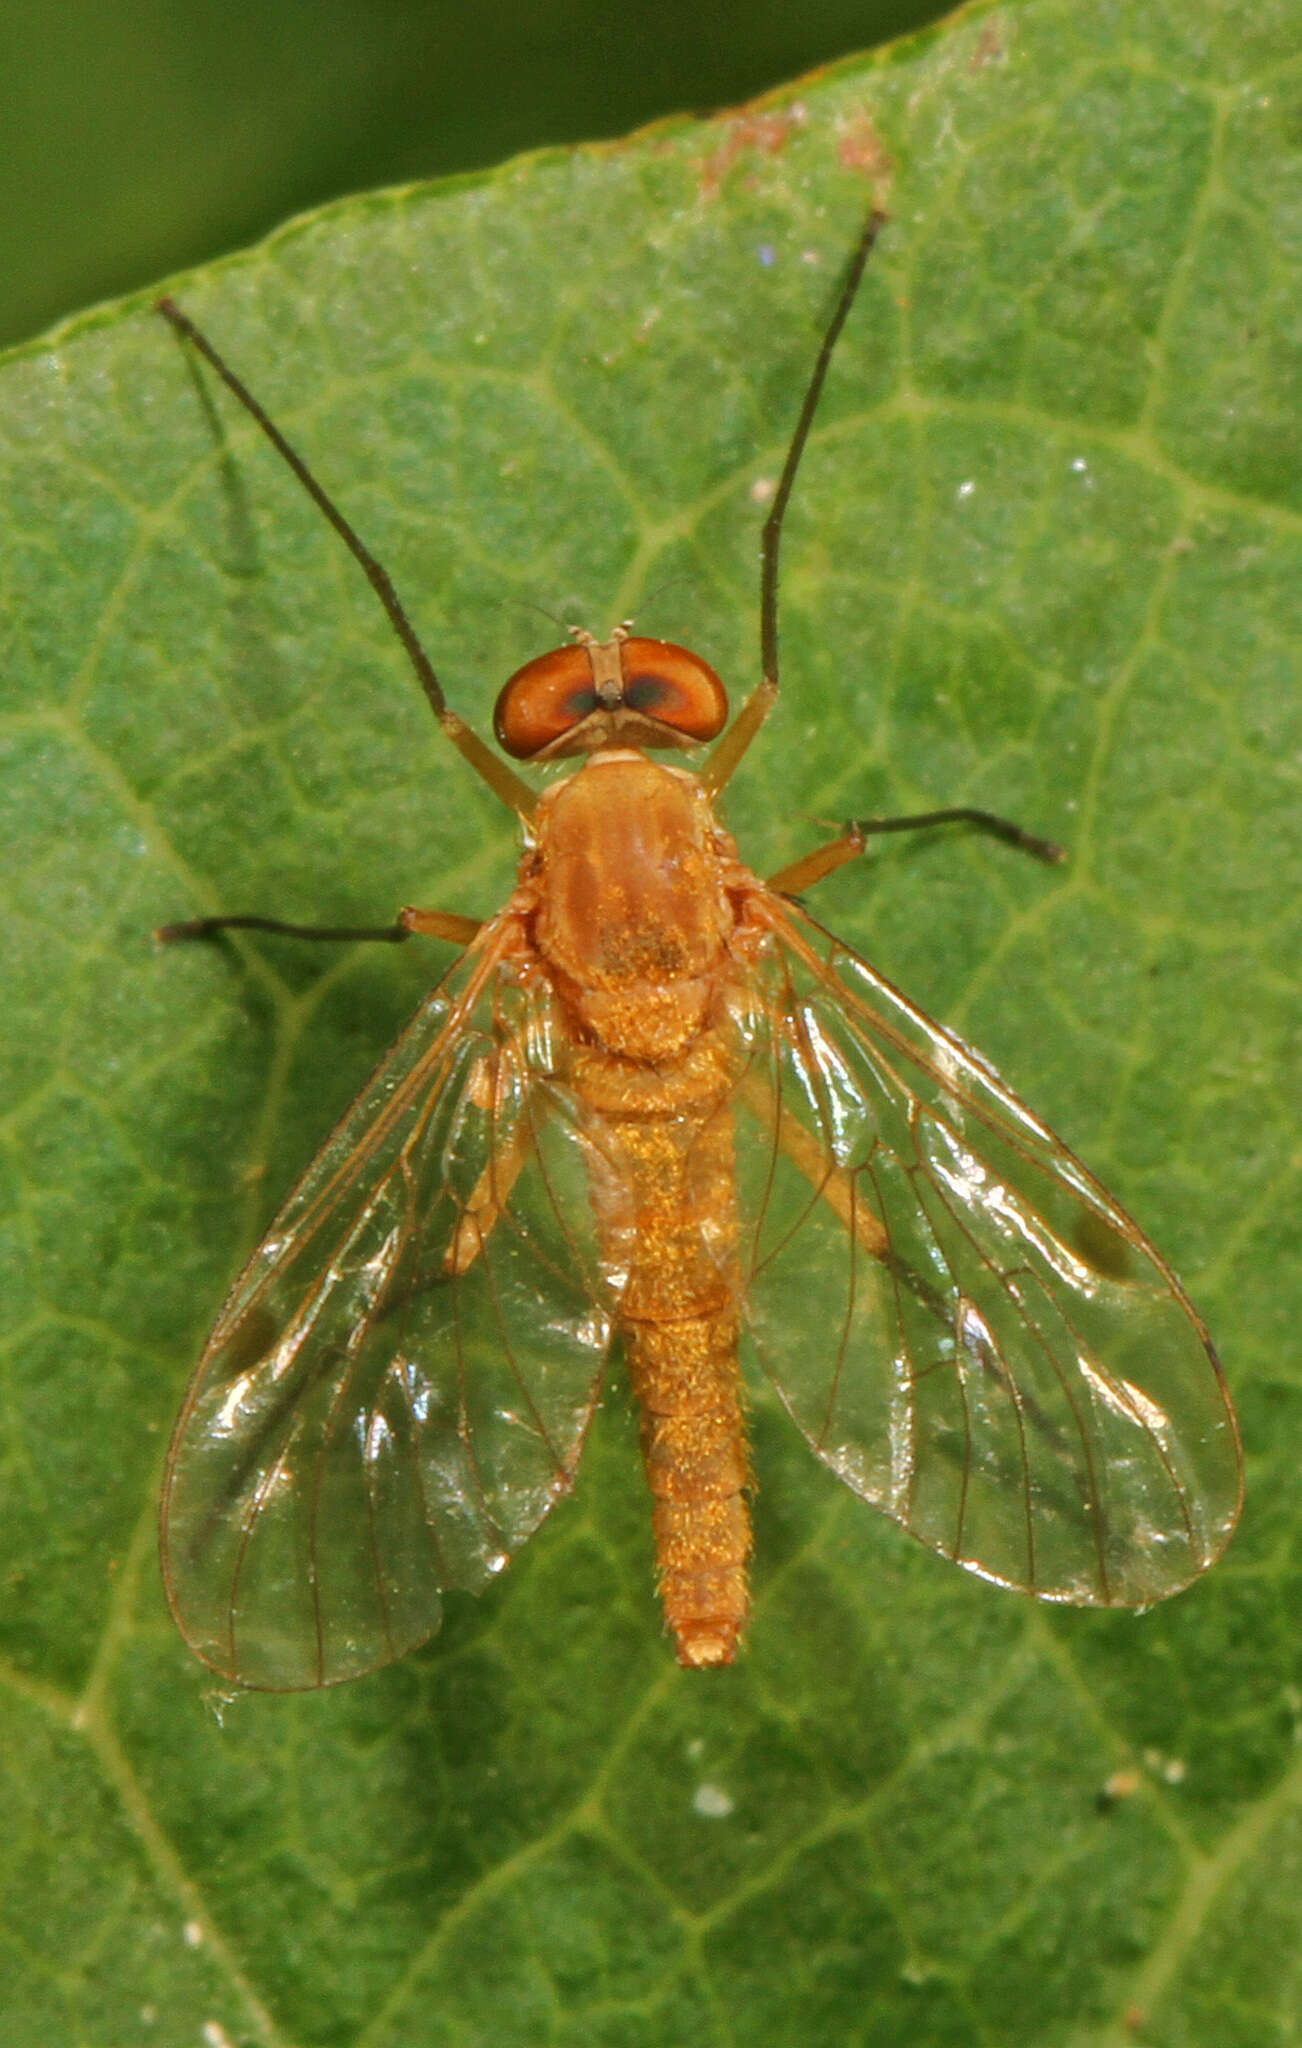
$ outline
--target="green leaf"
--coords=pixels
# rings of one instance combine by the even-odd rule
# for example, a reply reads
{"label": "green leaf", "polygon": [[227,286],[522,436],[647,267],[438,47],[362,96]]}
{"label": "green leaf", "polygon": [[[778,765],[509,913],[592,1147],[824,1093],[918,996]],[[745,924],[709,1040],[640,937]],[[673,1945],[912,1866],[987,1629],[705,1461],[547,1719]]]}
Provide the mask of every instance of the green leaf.
{"label": "green leaf", "polygon": [[972,1038],[1108,1180],[1178,1267],[1221,1342],[1249,1450],[1249,1508],[1226,1563],[1188,1595],[1145,1617],[1045,1613],[926,1556],[821,1473],[780,1415],[755,1407],[756,1614],[744,1660],[723,1674],[679,1673],[660,1634],[634,1425],[618,1392],[602,1412],[577,1487],[491,1597],[453,1601],[443,1637],[407,1663],[329,1695],[220,1701],[170,1629],[153,1560],[153,1509],[165,1436],[191,1361],[242,1253],[446,957],[438,948],[327,952],[270,939],[160,951],[154,924],[225,907],[331,922],[384,921],[406,900],[483,914],[503,899],[514,855],[501,811],[449,753],[357,569],[252,427],[194,374],[145,301],[103,309],[10,359],[0,378],[6,984],[0,1698],[8,1783],[0,1859],[0,2015],[12,2043],[547,2044],[1253,2044],[1299,2038],[1302,1841],[1297,1595],[1300,840],[1302,78],[1296,5],[1029,4],[969,10],[932,35],[820,77],[762,111],[341,205],[175,287],[390,566],[459,711],[485,728],[501,678],[556,637],[520,600],[602,627],[624,616],[700,649],[740,694],[756,676],[756,531],[871,176],[894,214],[839,354],[786,533],[783,700],[726,806],[747,858],[772,870],[846,813],[985,803],[1069,844],[1061,872],[950,834],[889,843],[820,891],[822,914],[928,1008]]}

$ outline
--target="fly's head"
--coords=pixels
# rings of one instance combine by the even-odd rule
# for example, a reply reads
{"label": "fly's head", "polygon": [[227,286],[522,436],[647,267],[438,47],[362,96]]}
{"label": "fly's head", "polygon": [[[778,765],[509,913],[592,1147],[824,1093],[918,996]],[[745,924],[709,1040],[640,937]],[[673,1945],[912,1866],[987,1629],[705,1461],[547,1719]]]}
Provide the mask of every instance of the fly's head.
{"label": "fly's head", "polygon": [[530,660],[507,680],[494,707],[494,731],[501,747],[514,758],[539,762],[616,747],[647,749],[689,749],[717,736],[727,719],[727,698],[721,679],[704,660],[675,643],[631,635],[629,624],[620,624],[604,642],[582,629],[572,629],[572,644]]}

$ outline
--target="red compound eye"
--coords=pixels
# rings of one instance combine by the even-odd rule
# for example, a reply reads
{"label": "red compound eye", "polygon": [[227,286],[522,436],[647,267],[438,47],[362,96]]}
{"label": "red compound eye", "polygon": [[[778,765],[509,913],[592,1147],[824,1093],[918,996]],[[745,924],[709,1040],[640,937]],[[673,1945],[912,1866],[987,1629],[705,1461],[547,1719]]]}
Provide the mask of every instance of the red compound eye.
{"label": "red compound eye", "polygon": [[[598,709],[635,711],[694,740],[709,740],[721,730],[727,718],[727,697],[719,677],[703,660],[673,643],[643,638],[615,639],[594,649],[581,644],[553,651],[525,664],[510,677],[500,693],[494,713],[494,729],[501,747],[514,758],[531,758],[562,737]],[[603,701],[594,678],[593,658],[602,660],[602,674],[613,679],[612,663],[618,665],[620,695],[616,700],[609,686]],[[656,744],[643,733],[632,736],[636,745]]]}
{"label": "red compound eye", "polygon": [[672,643],[644,638],[630,638],[621,647],[625,705],[698,740],[710,740],[720,732],[727,718],[727,699],[723,684],[710,666],[689,651]]}
{"label": "red compound eye", "polygon": [[501,689],[494,712],[494,730],[500,746],[514,758],[529,758],[571,729],[599,706],[591,662],[585,648],[572,645],[533,659],[515,672]]}

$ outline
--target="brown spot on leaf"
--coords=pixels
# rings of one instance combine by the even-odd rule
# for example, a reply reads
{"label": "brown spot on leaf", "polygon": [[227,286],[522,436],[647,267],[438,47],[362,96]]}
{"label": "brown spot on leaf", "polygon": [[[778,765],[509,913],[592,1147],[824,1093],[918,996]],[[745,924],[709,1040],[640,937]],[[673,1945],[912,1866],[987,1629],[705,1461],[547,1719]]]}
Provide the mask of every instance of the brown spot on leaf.
{"label": "brown spot on leaf", "polygon": [[888,181],[895,164],[869,115],[861,110],[840,123],[837,147],[838,158],[845,168],[861,172],[873,183]]}
{"label": "brown spot on leaf", "polygon": [[1004,32],[1005,25],[999,21],[992,20],[984,26],[969,60],[968,69],[974,73],[987,67],[1007,61],[1007,47]]}
{"label": "brown spot on leaf", "polygon": [[701,197],[708,199],[717,197],[728,175],[739,161],[754,154],[776,155],[783,149],[791,133],[805,122],[805,109],[797,104],[784,110],[767,113],[733,113],[716,117],[716,122],[723,132],[723,138],[716,150],[701,161],[699,172]]}

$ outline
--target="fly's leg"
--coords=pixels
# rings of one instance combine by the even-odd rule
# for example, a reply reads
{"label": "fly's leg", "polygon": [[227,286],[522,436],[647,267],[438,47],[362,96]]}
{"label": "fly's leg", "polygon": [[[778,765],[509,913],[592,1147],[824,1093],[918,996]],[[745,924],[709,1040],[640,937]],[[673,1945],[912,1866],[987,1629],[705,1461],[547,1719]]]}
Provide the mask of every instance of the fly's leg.
{"label": "fly's leg", "polygon": [[396,923],[405,935],[419,935],[437,938],[462,946],[469,945],[482,928],[482,921],[456,914],[407,906],[400,910]]}
{"label": "fly's leg", "polygon": [[[444,1274],[455,1277],[466,1273],[480,1256],[504,1212],[521,1171],[537,1146],[537,1128],[534,1119],[521,1113],[506,1143],[490,1147],[488,1161],[461,1209],[442,1259]],[[506,1034],[494,1051],[478,1058],[467,1082],[466,1099],[492,1121],[506,1096],[512,1095],[511,1078],[519,1076],[528,1066],[519,1033]],[[538,1118],[545,1114],[545,1097],[535,1088],[529,1097]],[[403,913],[415,917],[430,913]]]}
{"label": "fly's leg", "polygon": [[202,356],[261,430],[343,542],[367,578],[409,660],[441,730],[498,798],[526,821],[533,816],[537,800],[534,792],[448,706],[440,682],[386,571],[247,386],[230,367],[205,335],[171,298],[159,299],[156,310],[167,319],[178,336]]}
{"label": "fly's leg", "polygon": [[387,927],[319,927],[294,924],[258,915],[237,914],[212,916],[155,927],[153,937],[163,944],[212,939],[229,930],[254,930],[301,939],[310,939],[334,942],[376,942],[401,943],[411,934],[397,922]]}
{"label": "fly's leg", "polygon": [[534,1133],[522,1120],[503,1151],[495,1154],[481,1174],[456,1224],[443,1257],[444,1272],[450,1275],[461,1276],[474,1264],[499,1220],[521,1171],[534,1148]]}
{"label": "fly's leg", "polygon": [[1001,816],[977,808],[962,806],[891,818],[868,818],[848,821],[837,836],[769,878],[769,886],[783,895],[796,896],[861,855],[868,837],[882,833],[923,829],[952,824],[967,824],[1053,865],[1065,860],[1065,850],[1055,842],[1036,836]]}
{"label": "fly's leg", "polygon": [[226,930],[255,930],[293,938],[330,942],[363,943],[401,943],[413,935],[435,937],[463,947],[469,944],[482,928],[481,921],[457,914],[405,907],[391,925],[383,927],[335,927],[302,925],[255,915],[219,915],[156,927],[154,938],[163,944],[215,938]]}
{"label": "fly's leg", "polygon": [[887,1233],[877,1216],[858,1198],[853,1175],[829,1163],[827,1150],[792,1112],[780,1106],[775,1091],[765,1079],[751,1073],[743,1082],[738,1099],[765,1130],[775,1127],[779,1148],[847,1229],[851,1229],[862,1248],[872,1257],[885,1262],[889,1248]]}
{"label": "fly's leg", "polygon": [[761,680],[710,755],[701,773],[702,782],[711,797],[725,787],[776,701],[779,687],[778,601],[780,541],[785,512],[815,416],[832,356],[858,291],[869,256],[888,216],[875,205],[864,224],[852,255],[810,379],[761,539]]}
{"label": "fly's leg", "polygon": [[898,1258],[883,1222],[862,1193],[863,1173],[845,1170],[830,1163],[827,1150],[798,1118],[780,1105],[776,1092],[765,1079],[751,1074],[743,1084],[738,1097],[744,1107],[766,1131],[776,1128],[778,1148],[807,1182],[817,1199],[823,1202],[854,1239],[858,1246],[919,1303],[947,1334],[953,1327],[952,1309],[928,1278]]}
{"label": "fly's leg", "polygon": [[[535,1148],[536,1133],[523,1119],[506,1143],[495,1148],[459,1213],[439,1262],[434,1268],[420,1268],[399,1287],[392,1288],[373,1317],[377,1324],[409,1308],[413,1302],[435,1286],[464,1275],[480,1257],[503,1214],[521,1172]],[[467,1098],[490,1115],[497,1097],[494,1076],[495,1058],[486,1055],[477,1062],[467,1083]]]}
{"label": "fly's leg", "polygon": [[[779,1106],[776,1092],[764,1078],[749,1076],[740,1090],[740,1101],[766,1130],[776,1126],[778,1146],[857,1243],[935,1322],[939,1331],[959,1337],[960,1295],[949,1301],[926,1276],[899,1258],[879,1217],[859,1192],[863,1175],[829,1165],[827,1150],[795,1116]],[[1054,1424],[1024,1388],[1015,1397],[1044,1440],[1064,1456],[1067,1448],[1061,1428]],[[1010,1384],[1007,1366],[997,1350],[982,1346],[975,1360],[1006,1394]],[[915,1384],[932,1372],[953,1370],[952,1360],[942,1359],[915,1376]]]}

